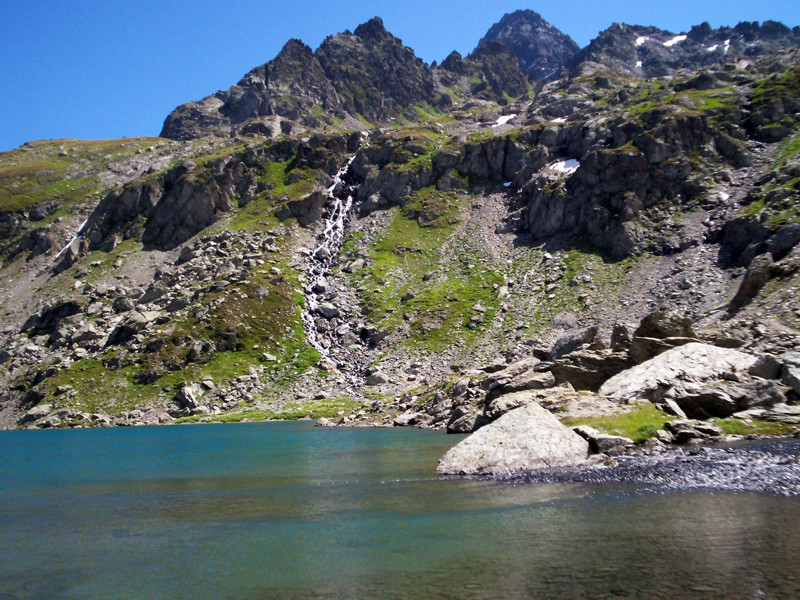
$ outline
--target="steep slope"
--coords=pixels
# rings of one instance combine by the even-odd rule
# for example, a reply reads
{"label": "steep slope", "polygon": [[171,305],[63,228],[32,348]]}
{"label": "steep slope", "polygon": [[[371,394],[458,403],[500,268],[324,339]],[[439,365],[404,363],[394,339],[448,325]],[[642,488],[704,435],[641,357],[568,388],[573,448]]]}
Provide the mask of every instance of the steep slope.
{"label": "steep slope", "polygon": [[547,22],[537,13],[531,10],[519,10],[505,15],[500,21],[492,26],[478,44],[478,49],[484,44],[495,42],[503,44],[518,56],[522,70],[539,80],[553,80],[568,60],[580,50],[579,46],[568,36]]}
{"label": "steep slope", "polygon": [[[499,43],[484,43],[466,59],[454,53],[433,69],[422,65],[376,22],[327,40],[315,54],[298,42],[289,42],[280,59],[249,75],[306,102],[286,129],[267,130],[269,116],[244,118],[237,138],[209,136],[189,143],[150,139],[88,144],[40,143],[0,156],[4,188],[3,221],[17,241],[4,247],[0,272],[0,424],[35,427],[252,419],[312,415],[353,422],[413,424],[469,431],[509,410],[502,394],[530,389],[548,395],[557,383],[591,392],[622,369],[677,344],[695,340],[775,357],[779,374],[800,342],[798,290],[800,239],[800,51],[778,49],[750,58],[648,80],[585,62],[568,77],[533,87],[514,54]],[[371,91],[373,118],[391,119],[391,98],[448,90],[440,109],[412,107],[417,124],[398,115],[389,127],[295,132],[300,120],[322,117],[323,104],[354,111],[358,102],[336,90],[365,83],[383,69],[410,77]],[[61,175],[41,166],[62,159],[108,179],[109,189],[77,186],[51,214],[47,198]],[[19,244],[38,224],[39,212],[61,219],[47,246]],[[767,401],[794,407],[798,392],[788,383],[765,383]],[[606,402],[559,389],[548,401],[585,400],[584,413],[609,409]],[[367,67],[329,77],[322,63],[357,59]],[[669,309],[681,317],[651,316]]]}

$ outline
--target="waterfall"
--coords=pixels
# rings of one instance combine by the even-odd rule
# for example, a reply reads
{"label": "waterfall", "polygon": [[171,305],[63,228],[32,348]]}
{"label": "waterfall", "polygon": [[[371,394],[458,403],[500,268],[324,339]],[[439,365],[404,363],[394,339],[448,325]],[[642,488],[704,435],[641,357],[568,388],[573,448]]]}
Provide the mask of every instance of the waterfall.
{"label": "waterfall", "polygon": [[54,260],[57,260],[76,240],[80,238],[80,234],[83,229],[86,225],[88,221],[88,219],[84,220],[78,229],[74,237],[59,251]]}
{"label": "waterfall", "polygon": [[345,229],[353,203],[353,189],[344,183],[344,178],[356,156],[352,156],[336,174],[332,184],[325,190],[331,204],[330,212],[325,220],[323,229],[319,236],[319,241],[311,253],[304,261],[308,277],[304,291],[306,306],[302,316],[307,342],[320,353],[321,357],[334,363],[339,369],[343,365],[331,355],[332,341],[321,333],[317,324],[316,312],[321,303],[318,290],[325,288],[326,276],[343,243]]}

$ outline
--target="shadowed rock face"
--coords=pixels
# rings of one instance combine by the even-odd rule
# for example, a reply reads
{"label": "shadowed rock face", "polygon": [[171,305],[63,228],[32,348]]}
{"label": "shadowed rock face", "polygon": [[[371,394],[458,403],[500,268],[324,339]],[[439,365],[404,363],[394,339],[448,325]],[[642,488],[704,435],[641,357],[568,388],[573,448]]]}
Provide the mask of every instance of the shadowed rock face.
{"label": "shadowed rock face", "polygon": [[528,10],[520,10],[505,15],[499,22],[492,26],[484,37],[480,40],[477,51],[484,45],[493,42],[499,42],[508,48],[519,57],[521,69],[540,80],[551,80],[557,76],[562,66],[579,50],[579,46],[568,36],[550,24],[534,11]]}

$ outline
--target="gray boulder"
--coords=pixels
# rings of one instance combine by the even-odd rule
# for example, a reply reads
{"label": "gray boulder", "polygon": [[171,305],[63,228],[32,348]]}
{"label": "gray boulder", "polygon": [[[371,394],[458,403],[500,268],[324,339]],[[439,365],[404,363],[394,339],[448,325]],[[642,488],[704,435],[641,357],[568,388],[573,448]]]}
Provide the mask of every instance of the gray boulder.
{"label": "gray boulder", "polygon": [[623,454],[629,449],[633,448],[635,444],[630,438],[603,433],[589,426],[581,425],[573,428],[573,431],[586,440],[589,444],[592,453],[600,453],[610,455],[618,455]]}
{"label": "gray boulder", "polygon": [[758,293],[771,278],[774,267],[772,256],[768,252],[754,258],[748,267],[744,277],[736,294],[732,300],[729,307],[729,311],[733,312],[748,304]]}
{"label": "gray boulder", "polygon": [[322,316],[326,319],[331,319],[339,316],[340,312],[338,308],[333,304],[328,302],[324,302],[319,305],[316,309],[317,313]]}
{"label": "gray boulder", "polygon": [[[652,359],[614,376],[599,389],[600,394],[610,398],[632,401],[643,400],[658,402],[673,400],[688,414],[702,417],[715,416],[729,416],[744,402],[750,403],[756,387],[764,403],[775,402],[774,384],[750,376],[748,372],[758,361],[757,357],[734,350],[697,343],[690,343],[667,351]],[[771,389],[761,390],[765,385]]]}
{"label": "gray boulder", "polygon": [[630,367],[631,363],[625,352],[618,352],[614,353],[606,351],[594,352],[590,350],[578,350],[556,361],[550,369],[558,383],[566,382],[578,390],[584,390],[597,391],[603,383],[615,375]]}
{"label": "gray boulder", "polygon": [[676,337],[691,338],[697,337],[692,327],[692,320],[688,318],[670,312],[658,311],[645,316],[634,333],[634,337],[645,337],[661,339]]}
{"label": "gray boulder", "polygon": [[678,337],[656,338],[638,336],[633,338],[628,350],[628,357],[633,363],[640,364],[649,360],[670,349],[693,342],[700,342],[697,338]]}
{"label": "gray boulder", "polygon": [[479,429],[489,421],[482,413],[480,409],[472,405],[464,405],[453,409],[447,424],[447,433],[471,433]]}
{"label": "gray boulder", "polygon": [[669,441],[679,444],[684,444],[694,440],[701,440],[719,437],[722,435],[722,430],[714,424],[695,420],[681,420],[677,421],[670,421],[665,424],[665,431],[672,436]]}
{"label": "gray boulder", "polygon": [[498,388],[502,388],[508,385],[515,380],[533,371],[540,361],[535,358],[527,358],[516,362],[499,371],[496,372],[485,378],[481,383],[481,387],[486,391],[490,392]]}
{"label": "gray boulder", "polygon": [[438,464],[437,471],[445,474],[507,476],[542,468],[580,464],[586,461],[589,453],[589,443],[558,421],[551,413],[534,402],[505,414],[493,423],[484,427],[448,451]]}

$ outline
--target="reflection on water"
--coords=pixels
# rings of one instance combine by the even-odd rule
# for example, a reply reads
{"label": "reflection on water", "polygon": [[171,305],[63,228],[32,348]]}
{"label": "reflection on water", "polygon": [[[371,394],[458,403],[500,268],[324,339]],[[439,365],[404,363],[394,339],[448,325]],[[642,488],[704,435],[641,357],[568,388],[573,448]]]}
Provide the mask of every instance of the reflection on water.
{"label": "reflection on water", "polygon": [[316,430],[303,422],[220,426],[0,433],[0,599],[67,598],[71,599],[212,598],[232,599],[298,598],[800,598],[800,529],[794,524],[799,500],[754,494],[652,492],[610,484],[514,484],[438,478],[434,470],[437,460],[458,437],[413,430]]}

